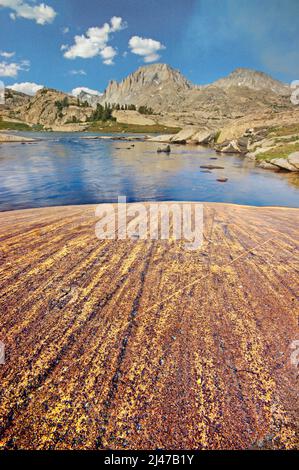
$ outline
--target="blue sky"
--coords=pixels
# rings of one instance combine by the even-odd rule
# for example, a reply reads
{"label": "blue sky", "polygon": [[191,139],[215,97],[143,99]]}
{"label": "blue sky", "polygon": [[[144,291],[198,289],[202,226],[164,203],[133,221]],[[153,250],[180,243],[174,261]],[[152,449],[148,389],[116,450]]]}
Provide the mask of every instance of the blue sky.
{"label": "blue sky", "polygon": [[0,0],[0,79],[8,86],[18,83],[28,82],[55,88],[68,92],[77,87],[83,87],[103,91],[110,79],[120,80],[140,66],[146,63],[163,62],[181,70],[184,75],[194,83],[209,83],[241,66],[264,71],[279,79],[288,82],[299,78],[299,0],[185,0],[42,0]]}

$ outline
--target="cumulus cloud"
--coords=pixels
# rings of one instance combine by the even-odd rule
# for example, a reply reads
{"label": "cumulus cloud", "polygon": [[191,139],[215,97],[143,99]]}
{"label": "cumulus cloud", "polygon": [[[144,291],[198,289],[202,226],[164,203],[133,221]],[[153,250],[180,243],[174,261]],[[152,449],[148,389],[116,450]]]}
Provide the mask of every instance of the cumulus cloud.
{"label": "cumulus cloud", "polygon": [[79,96],[82,91],[88,94],[98,96],[102,96],[102,93],[98,92],[100,91],[95,90],[85,87],[77,87],[72,90],[71,94],[76,97]]}
{"label": "cumulus cloud", "polygon": [[110,21],[111,25],[111,32],[116,32],[126,28],[127,27],[127,23],[120,17],[119,17],[113,16]]}
{"label": "cumulus cloud", "polygon": [[30,66],[30,62],[26,60],[23,61],[19,63],[13,62],[14,63],[9,63],[5,61],[0,62],[0,76],[3,77],[15,77],[17,76],[19,71],[28,71]]}
{"label": "cumulus cloud", "polygon": [[143,57],[144,62],[148,63],[156,61],[160,58],[159,51],[166,49],[164,45],[158,41],[148,38],[144,38],[137,36],[133,36],[129,41],[129,47],[132,53]]}
{"label": "cumulus cloud", "polygon": [[113,65],[113,60],[116,55],[117,55],[117,51],[112,47],[110,46],[106,46],[105,48],[100,51],[100,54],[103,59],[103,63],[107,65]]}
{"label": "cumulus cloud", "polygon": [[0,6],[9,8],[13,11],[10,14],[11,19],[15,20],[18,17],[36,21],[37,24],[44,25],[53,21],[57,14],[53,8],[43,3],[36,5],[32,5],[32,0],[29,0],[29,3],[22,0],[0,0]]}
{"label": "cumulus cloud", "polygon": [[12,58],[15,54],[15,52],[12,52],[0,51],[0,56],[5,58],[7,59]]}
{"label": "cumulus cloud", "polygon": [[32,96],[36,94],[40,89],[45,88],[43,87],[45,86],[30,82],[25,82],[21,83],[16,83],[12,85],[7,87],[8,88],[18,92],[24,93]]}
{"label": "cumulus cloud", "polygon": [[87,75],[85,71],[81,69],[77,70],[70,70],[69,74],[70,73],[72,75],[78,75],[83,76]]}
{"label": "cumulus cloud", "polygon": [[121,17],[111,17],[110,23],[106,23],[101,27],[90,27],[84,35],[76,35],[74,39],[74,44],[70,46],[64,45],[61,46],[61,50],[64,51],[64,57],[68,59],[83,58],[85,59],[97,56],[101,56],[105,65],[112,65],[114,57],[117,55],[117,50],[108,45],[111,33],[117,32],[123,29],[127,26]]}

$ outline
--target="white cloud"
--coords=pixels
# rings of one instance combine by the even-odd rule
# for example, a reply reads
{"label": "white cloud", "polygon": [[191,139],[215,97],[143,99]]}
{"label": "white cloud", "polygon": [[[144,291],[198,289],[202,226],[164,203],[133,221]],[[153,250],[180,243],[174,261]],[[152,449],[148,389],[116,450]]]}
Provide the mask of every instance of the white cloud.
{"label": "white cloud", "polygon": [[8,63],[5,61],[0,62],[0,76],[5,77],[15,77],[17,76],[19,71],[28,71],[30,66],[30,62],[26,60],[23,61],[19,63],[12,62],[14,63]]}
{"label": "white cloud", "polygon": [[127,23],[120,17],[119,17],[113,16],[110,21],[111,25],[111,32],[116,32],[121,30],[127,28]]}
{"label": "white cloud", "polygon": [[116,49],[110,46],[106,46],[105,48],[100,51],[100,54],[103,59],[103,63],[107,65],[113,65],[113,60],[117,53]]}
{"label": "white cloud", "polygon": [[36,21],[37,24],[43,25],[47,23],[51,23],[53,21],[57,14],[53,8],[43,3],[36,5],[31,5],[32,0],[29,3],[22,0],[0,0],[0,6],[9,8],[13,10],[10,14],[11,19],[15,20],[18,17]]}
{"label": "white cloud", "polygon": [[158,41],[148,38],[144,38],[137,36],[133,36],[129,41],[129,47],[132,53],[136,54],[143,57],[144,62],[148,63],[156,61],[160,58],[159,51],[166,49],[164,45]]}
{"label": "white cloud", "polygon": [[13,90],[16,91],[27,94],[28,95],[34,95],[41,89],[45,86],[30,82],[24,82],[22,83],[16,83],[12,85],[7,87],[8,88]]}
{"label": "white cloud", "polygon": [[15,54],[15,52],[11,52],[2,51],[0,52],[0,56],[1,56],[7,59],[12,58]]}
{"label": "white cloud", "polygon": [[110,24],[106,23],[101,27],[90,27],[84,35],[76,35],[74,39],[74,44],[70,46],[62,45],[60,50],[64,51],[64,57],[68,59],[74,59],[78,57],[86,59],[95,57],[96,56],[101,56],[104,64],[109,65],[113,64],[113,59],[117,54],[117,50],[108,45],[110,34],[122,30],[127,26],[121,17],[111,17]]}
{"label": "white cloud", "polygon": [[88,94],[98,96],[102,96],[103,94],[96,90],[91,89],[86,87],[78,87],[74,89],[73,89],[71,93],[73,96],[77,97],[82,91]]}
{"label": "white cloud", "polygon": [[62,33],[65,34],[69,33],[70,29],[69,27],[65,27],[63,28],[62,29]]}
{"label": "white cloud", "polygon": [[85,71],[81,69],[79,70],[70,70],[69,74],[70,73],[72,75],[78,75],[83,76],[87,75]]}

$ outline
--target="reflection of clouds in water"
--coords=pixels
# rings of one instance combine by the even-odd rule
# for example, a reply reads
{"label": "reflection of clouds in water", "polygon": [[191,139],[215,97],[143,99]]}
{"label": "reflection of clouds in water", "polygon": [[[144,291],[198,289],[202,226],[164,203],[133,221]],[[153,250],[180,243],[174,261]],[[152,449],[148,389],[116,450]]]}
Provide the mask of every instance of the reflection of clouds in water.
{"label": "reflection of clouds in water", "polygon": [[[0,209],[54,205],[92,203],[108,201],[116,201],[119,195],[126,195],[128,201],[163,200],[183,200],[229,202],[257,205],[282,205],[299,206],[299,179],[294,175],[277,174],[256,168],[252,162],[237,156],[217,155],[211,150],[198,147],[173,146],[171,155],[157,154],[158,143],[91,140],[81,140],[80,135],[56,134],[52,133],[45,136],[46,140],[30,145],[0,146]],[[224,166],[224,170],[216,169],[208,173],[202,173],[200,166],[209,164]],[[228,177],[228,183],[218,183],[217,178]]]}
{"label": "reflection of clouds in water", "polygon": [[27,145],[16,145],[12,148],[9,148],[7,157],[0,162],[1,173],[0,180],[0,203],[7,201],[3,208],[10,208],[14,200],[18,200],[18,207],[27,207],[31,205],[33,191],[36,200],[44,198],[45,193],[43,185],[46,179],[50,183],[54,170],[53,160],[45,155],[41,160],[41,156],[45,148],[39,146],[39,144],[34,144],[35,147]]}

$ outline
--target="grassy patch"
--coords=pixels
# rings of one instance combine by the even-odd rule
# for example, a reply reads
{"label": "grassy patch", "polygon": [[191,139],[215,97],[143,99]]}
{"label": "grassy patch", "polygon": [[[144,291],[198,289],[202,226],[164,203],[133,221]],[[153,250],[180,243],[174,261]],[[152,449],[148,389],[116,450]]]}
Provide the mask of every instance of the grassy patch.
{"label": "grassy patch", "polygon": [[272,149],[266,152],[258,154],[256,158],[257,161],[270,160],[276,158],[287,158],[292,152],[299,151],[299,143],[295,143],[297,144],[289,144],[280,146]]}
{"label": "grassy patch", "polygon": [[32,129],[30,126],[24,123],[20,123],[4,121],[0,120],[0,130],[7,130],[26,131],[31,131]]}
{"label": "grassy patch", "polygon": [[299,135],[293,135],[293,136],[281,138],[275,138],[275,143],[289,143],[299,141]]}
{"label": "grassy patch", "polygon": [[39,124],[34,124],[33,126],[32,124],[31,131],[38,132],[44,131],[44,129],[43,125]]}
{"label": "grassy patch", "polygon": [[272,135],[275,137],[277,137],[289,135],[299,133],[299,124],[297,123],[298,124],[293,124],[284,126],[280,126],[269,128],[268,135],[268,136]]}
{"label": "grassy patch", "polygon": [[221,134],[221,130],[218,130],[215,135],[214,141],[216,144]]}
{"label": "grassy patch", "polygon": [[111,121],[101,122],[103,121],[98,121],[93,123],[85,130],[92,132],[100,132],[123,133],[121,132],[128,133],[155,133],[174,134],[180,131],[182,129],[175,127],[169,127],[157,124],[153,125],[140,125],[120,123],[115,122]]}

